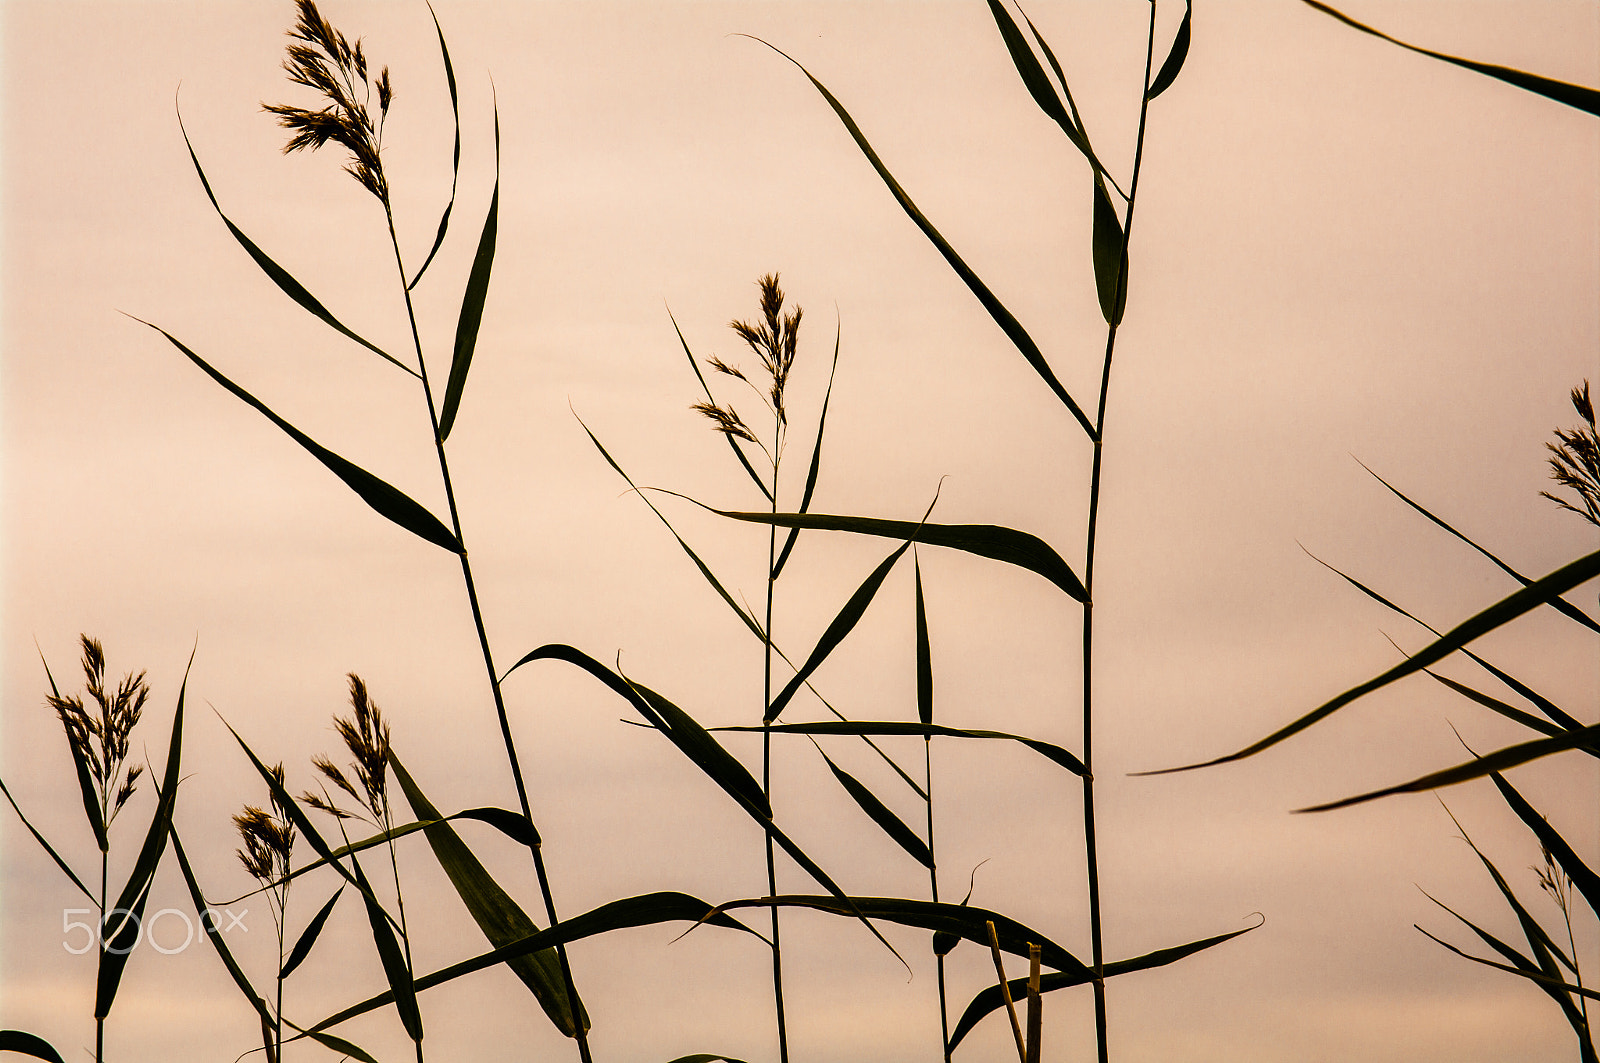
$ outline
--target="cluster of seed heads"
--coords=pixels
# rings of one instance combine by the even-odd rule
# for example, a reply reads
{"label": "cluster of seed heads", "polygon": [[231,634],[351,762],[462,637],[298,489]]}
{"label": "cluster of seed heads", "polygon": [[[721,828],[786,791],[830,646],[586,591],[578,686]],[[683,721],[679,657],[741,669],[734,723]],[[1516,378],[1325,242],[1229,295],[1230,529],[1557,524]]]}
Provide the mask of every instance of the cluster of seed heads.
{"label": "cluster of seed heads", "polygon": [[[778,274],[768,274],[759,279],[762,319],[754,323],[734,321],[729,326],[759,357],[768,378],[768,387],[765,394],[739,369],[713,356],[707,362],[714,371],[737,379],[757,390],[772,411],[779,426],[787,425],[784,397],[788,377],[794,361],[802,309],[796,306],[787,316],[783,312],[784,294],[780,288]],[[691,408],[713,421],[716,431],[761,445],[759,440],[732,406],[708,401],[693,404]]]}
{"label": "cluster of seed heads", "polygon": [[278,796],[284,785],[284,768],[281,763],[269,769],[277,785],[270,797],[271,813],[257,806],[247,806],[232,818],[245,847],[236,851],[246,871],[264,885],[282,882],[289,874],[291,856],[296,834],[287,809]]}
{"label": "cluster of seed heads", "polygon": [[1596,525],[1600,525],[1600,435],[1597,431],[1596,417],[1590,394],[1589,382],[1585,380],[1581,387],[1574,388],[1571,393],[1572,404],[1585,423],[1573,429],[1556,429],[1557,441],[1545,444],[1553,455],[1550,459],[1551,477],[1560,485],[1577,493],[1582,508],[1548,492],[1540,492],[1543,496]]}
{"label": "cluster of seed heads", "polygon": [[80,695],[61,696],[55,692],[47,697],[47,704],[56,712],[68,739],[75,760],[85,766],[99,793],[102,826],[106,828],[134,793],[136,781],[145,769],[141,764],[132,765],[123,776],[122,767],[129,749],[129,735],[141,716],[149,691],[144,672],[126,675],[113,691],[106,688],[105,657],[100,641],[81,634],[82,662],[87,693],[95,707],[90,710]]}
{"label": "cluster of seed heads", "polygon": [[[313,758],[313,764],[325,780],[351,797],[361,805],[374,823],[385,823],[388,816],[386,777],[390,748],[390,729],[379,708],[370,698],[365,684],[357,674],[348,675],[352,717],[334,717],[334,726],[352,758],[351,772],[355,777],[355,783],[325,754]],[[308,792],[301,797],[305,803],[340,819],[367,818],[341,808],[328,796]]]}
{"label": "cluster of seed heads", "polygon": [[[297,0],[298,22],[288,33],[292,40],[283,65],[292,81],[316,90],[328,101],[319,111],[283,104],[262,104],[265,110],[278,116],[280,124],[294,133],[283,151],[320,148],[332,140],[348,149],[351,159],[344,169],[386,206],[389,194],[381,162],[382,127],[393,97],[387,65],[375,79],[369,80],[367,61],[359,38],[353,45],[320,14],[313,0]],[[378,118],[374,124],[369,108],[374,90],[377,94]]]}

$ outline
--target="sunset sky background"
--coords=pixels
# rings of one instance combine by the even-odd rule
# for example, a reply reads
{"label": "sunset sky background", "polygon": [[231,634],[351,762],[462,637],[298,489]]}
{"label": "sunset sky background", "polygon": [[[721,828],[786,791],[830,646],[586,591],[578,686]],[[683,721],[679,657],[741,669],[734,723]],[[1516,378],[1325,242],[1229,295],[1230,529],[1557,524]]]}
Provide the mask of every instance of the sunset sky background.
{"label": "sunset sky background", "polygon": [[[1152,105],[1108,420],[1096,592],[1097,782],[1108,957],[1124,957],[1266,921],[1259,931],[1172,966],[1109,984],[1113,1058],[1142,1061],[1539,1061],[1576,1057],[1560,1012],[1535,987],[1451,956],[1411,927],[1468,939],[1417,887],[1511,937],[1516,923],[1436,799],[1419,794],[1316,817],[1287,812],[1456,764],[1465,756],[1527,735],[1422,676],[1398,684],[1252,761],[1182,775],[1126,776],[1230,752],[1389,666],[1427,637],[1310,559],[1302,546],[1442,629],[1515,589],[1504,574],[1392,497],[1357,459],[1531,576],[1595,548],[1594,529],[1539,498],[1551,429],[1575,423],[1568,389],[1600,374],[1600,129],[1593,117],[1357,33],[1299,3],[1201,2],[1181,78]],[[837,94],[912,197],[1033,334],[1071,394],[1093,404],[1104,334],[1091,276],[1089,170],[1021,86],[984,3],[498,3],[438,1],[461,90],[463,170],[450,238],[417,291],[424,345],[442,382],[463,286],[493,183],[492,81],[502,132],[499,247],[476,360],[449,453],[487,623],[502,668],[544,642],[569,642],[661,691],[710,726],[759,720],[761,649],[585,437],[575,411],[637,480],[740,510],[761,500],[690,402],[700,397],[667,313],[696,352],[755,367],[725,323],[756,315],[756,277],[774,270],[805,315],[792,387],[788,506],[797,500],[838,323],[841,348],[814,511],[916,519],[939,489],[934,521],[1009,525],[1043,537],[1080,571],[1090,451],[1080,430],[899,208],[811,84],[747,33],[785,49]],[[206,889],[220,899],[248,890],[228,816],[266,793],[217,715],[304,788],[354,670],[393,721],[395,749],[439,806],[516,805],[455,560],[378,517],[306,453],[122,311],[160,324],[316,440],[444,513],[422,399],[408,377],[309,318],[263,277],[210,208],[183,147],[174,98],[224,211],[351,327],[392,352],[410,345],[380,210],[327,152],[289,157],[263,102],[316,103],[279,70],[292,4],[6,0],[3,18],[3,629],[2,775],[23,808],[87,877],[94,852],[38,656],[74,686],[79,631],[103,638],[113,672],[147,667],[154,694],[134,743],[160,765],[183,666],[194,646],[179,825]],[[545,663],[506,681],[514,726],[562,915],[649,890],[678,889],[715,902],[765,890],[757,829],[658,734],[617,723],[627,706],[572,668]],[[923,549],[940,723],[1028,734],[1078,749],[1078,608],[1029,572]],[[1016,747],[935,745],[943,894],[971,897],[1089,955],[1078,782]],[[697,1051],[775,1059],[764,946],[721,930],[655,926],[573,946],[598,1060],[650,1063]],[[809,1063],[934,1060],[938,1036],[927,935],[887,930],[915,977],[854,923],[803,913],[784,923],[794,1058]],[[0,1025],[40,1033],[73,1061],[93,1042],[93,960],[60,947],[71,888],[8,809],[0,813]],[[395,79],[384,150],[408,261],[424,254],[449,188],[449,100],[426,6],[328,1],[322,10]],[[255,1020],[206,944],[134,956],[107,1028],[109,1060],[230,1060],[258,1044]],[[1429,47],[1591,85],[1600,82],[1600,11],[1592,2],[1349,2],[1350,14]],[[1131,168],[1147,5],[1100,0],[1027,6],[1065,66],[1097,150],[1120,180]],[[852,893],[924,896],[927,874],[875,831],[801,740],[779,747],[778,820]],[[498,970],[422,996],[429,1054],[440,1060],[576,1059],[511,975]],[[817,682],[852,717],[914,719],[912,573],[902,565]],[[1548,609],[1482,641],[1482,652],[1587,722],[1600,716],[1600,659],[1592,636]],[[814,532],[803,537],[779,588],[776,639],[799,657],[891,544]],[[307,1023],[384,986],[364,920],[348,898],[285,1001]],[[420,969],[440,968],[486,947],[419,838],[400,854]],[[1596,762],[1567,755],[1519,770],[1511,778],[1588,855],[1600,852]],[[1539,849],[1486,782],[1441,794],[1473,838],[1554,926],[1531,870]],[[760,601],[766,535],[667,498],[662,508],[735,592]],[[1087,989],[1047,998],[1046,1058],[1086,1058],[1094,1039]],[[493,831],[461,830],[527,911],[544,921],[525,856]],[[840,739],[828,751],[910,820],[921,805],[880,763]],[[153,805],[146,785],[113,832],[113,888],[121,883]],[[391,1011],[340,1029],[384,1060],[411,1053]],[[270,986],[271,927],[261,906],[233,944],[260,986]],[[994,976],[987,955],[967,944],[951,957],[955,1009]],[[1010,1032],[994,1017],[956,1058],[1006,1060]],[[314,877],[290,896],[295,932],[334,889]],[[170,857],[149,907],[188,910]],[[1600,940],[1585,913],[1578,949],[1600,972]],[[1183,5],[1159,7],[1158,62]],[[758,767],[759,741],[734,734],[725,744]],[[1453,660],[1445,671],[1487,690],[1494,681]],[[813,889],[792,867],[779,888]],[[1593,611],[1594,583],[1568,596]]]}

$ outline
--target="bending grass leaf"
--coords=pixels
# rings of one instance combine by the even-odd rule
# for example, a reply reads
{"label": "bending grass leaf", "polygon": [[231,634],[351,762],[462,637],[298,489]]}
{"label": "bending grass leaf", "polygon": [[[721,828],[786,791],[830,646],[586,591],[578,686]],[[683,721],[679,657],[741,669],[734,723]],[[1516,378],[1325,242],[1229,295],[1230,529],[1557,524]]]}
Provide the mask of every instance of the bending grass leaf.
{"label": "bending grass leaf", "polygon": [[888,736],[895,735],[931,737],[938,736],[973,739],[1008,740],[1021,743],[1081,777],[1086,771],[1082,761],[1063,748],[1042,741],[1012,734],[986,730],[961,729],[933,724],[920,724],[897,721],[825,721],[825,722],[773,725],[769,728],[740,725],[714,728],[718,731],[743,731],[758,732],[769,729],[773,733],[788,733],[814,735],[859,735]]}
{"label": "bending grass leaf", "polygon": [[[1237,752],[1208,761],[1181,767],[1133,774],[1148,775],[1195,769],[1235,761],[1258,753],[1309,727],[1346,705],[1398,679],[1422,670],[1474,640],[1600,574],[1600,550],[1576,560],[1497,602],[1455,627],[1418,653],[1376,677],[1345,692],[1268,736]],[[1590,736],[1584,737],[1561,748],[1571,748],[1590,740]]]}
{"label": "bending grass leaf", "polygon": [[287,979],[307,957],[341,896],[344,888],[342,885],[312,919],[295,943],[279,974],[280,979]]}
{"label": "bending grass leaf", "polygon": [[1098,171],[1102,170],[1084,135],[1062,104],[1015,21],[997,0],[989,0],[989,8],[1019,75],[1034,100],[1046,116],[1057,123],[1070,141]]}
{"label": "bending grass leaf", "polygon": [[[700,384],[708,402],[715,404],[716,400],[709,387],[695,357],[689,347],[675,318],[668,307],[669,319],[672,323],[682,348],[697,379]],[[734,437],[724,433],[724,437],[737,458],[753,482],[769,502],[773,499],[772,492],[758,475],[745,454]],[[830,377],[830,391],[831,389],[831,375]],[[624,472],[624,479],[628,478]],[[616,464],[612,462],[614,469]]]}
{"label": "bending grass leaf", "polygon": [[[1518,709],[1508,704],[1435,672],[1431,670],[1425,670],[1427,674],[1442,684],[1469,699],[1529,728],[1551,736],[1563,734],[1563,728]],[[1600,756],[1600,750],[1585,749],[1593,755]]]}
{"label": "bending grass leaf", "polygon": [[500,132],[496,105],[494,117],[496,161],[495,166],[496,179],[491,202],[465,290],[456,332],[454,353],[440,418],[440,439],[447,439],[454,424],[475,349],[488,289],[496,245],[500,174]]}
{"label": "bending grass leaf", "polygon": [[92,901],[95,896],[75,873],[72,869],[25,816],[1,778],[0,789],[20,819],[34,837],[79,890]]}
{"label": "bending grass leaf", "polygon": [[781,50],[757,38],[753,38],[796,66],[822,95],[845,126],[859,148],[908,216],[931,242],[1019,351],[1076,419],[1091,440],[1098,435],[1092,423],[1055,376],[1041,352],[1021,324],[978,277],[920,210],[884,165],[851,116],[833,94],[802,65]]}
{"label": "bending grass leaf", "polygon": [[[1255,926],[1182,945],[1155,951],[1135,958],[1104,964],[1106,978],[1164,966],[1259,928],[1265,920]],[[969,1004],[951,1034],[949,1049],[953,1050],[983,1018],[1005,1005],[1000,985],[992,985],[979,992]],[[1039,984],[1040,993],[1089,983],[1093,978],[1093,970],[1084,969],[1042,975]],[[1014,997],[1028,993],[1028,978],[1018,978],[1006,983]]]}
{"label": "bending grass leaf", "polygon": [[[399,944],[390,925],[390,918],[372,895],[369,888],[363,895],[372,936],[402,1024],[408,1036],[415,1042],[420,1043],[425,1035],[412,979]],[[364,886],[368,885],[357,859],[352,858],[352,866],[359,882]]]}
{"label": "bending grass leaf", "polygon": [[[538,927],[490,875],[419,788],[393,752],[388,760],[417,819],[431,822],[424,832],[440,865],[488,941],[499,948],[540,932]],[[532,993],[559,1031],[570,1038],[577,1035],[572,1006],[553,946],[531,954],[522,954],[506,962]],[[580,999],[575,1009],[584,1028],[589,1029],[589,1020]]]}
{"label": "bending grass leaf", "polygon": [[452,110],[453,125],[452,182],[449,200],[444,208],[433,244],[423,263],[406,287],[413,290],[439,250],[446,234],[456,195],[461,151],[460,125],[457,84],[446,42],[435,12],[429,3],[429,10],[435,24],[442,56]]}
{"label": "bending grass leaf", "polygon": [[715,1061],[723,1061],[723,1063],[744,1063],[744,1061],[722,1055],[698,1053],[676,1058],[668,1063],[715,1063]]}
{"label": "bending grass leaf", "polygon": [[180,110],[178,117],[181,132],[195,168],[209,201],[230,232],[262,270],[281,290],[303,308],[337,331],[410,374],[420,378],[418,372],[355,333],[340,322],[298,281],[264,252],[223,213],[184,128]]}
{"label": "bending grass leaf", "polygon": [[1462,958],[1557,989],[1594,999],[1600,1000],[1600,991],[1568,983],[1560,979],[1554,979],[1536,970],[1524,970],[1513,966],[1502,964],[1473,955],[1433,935],[1426,930],[1414,924],[1414,928],[1433,941]]}
{"label": "bending grass leaf", "polygon": [[227,378],[164,329],[136,317],[132,318],[159,332],[192,361],[224,388],[265,416],[316,458],[353,490],[376,512],[423,539],[457,554],[463,549],[457,537],[425,508],[396,488],[317,443],[276,414],[262,402]]}
{"label": "bending grass leaf", "polygon": [[32,1034],[15,1030],[0,1030],[0,1051],[17,1053],[56,1063],[65,1063],[59,1053],[44,1039]]}
{"label": "bending grass leaf", "polygon": [[1539,758],[1575,748],[1600,748],[1600,724],[1552,738],[1541,739],[1515,745],[1451,768],[1429,774],[1407,783],[1316,806],[1295,810],[1306,813],[1333,810],[1395,794],[1423,792],[1457,784],[1505,770]]}
{"label": "bending grass leaf", "polygon": [[1302,0],[1308,5],[1362,32],[1375,36],[1411,51],[1463,67],[1592,114],[1600,115],[1600,91],[1547,78],[1515,69],[1447,55],[1407,43],[1364,24],[1317,0]]}
{"label": "bending grass leaf", "polygon": [[1507,803],[1540,840],[1542,846],[1550,852],[1587,901],[1593,912],[1600,913],[1600,876],[1585,864],[1561,835],[1520,794],[1500,773],[1493,773],[1491,777]]}
{"label": "bending grass leaf", "polygon": [[1186,10],[1167,57],[1149,88],[1146,95],[1147,99],[1154,99],[1173,84],[1181,70],[1190,48],[1191,40],[1192,0],[1186,0]]}
{"label": "bending grass leaf", "polygon": [[[819,414],[817,432],[809,466],[808,473],[798,512],[807,513],[820,472],[820,458],[827,414],[838,361],[841,333],[837,325],[835,348],[824,398]],[[774,581],[779,577],[798,538],[799,528],[792,527],[772,571],[771,577]],[[733,437],[729,436],[730,443]]]}
{"label": "bending grass leaf", "polygon": [[1035,536],[1009,528],[991,525],[946,525],[850,516],[801,513],[767,513],[718,510],[688,498],[692,502],[724,517],[750,522],[775,524],[779,526],[844,531],[917,542],[921,544],[955,549],[1022,567],[1044,577],[1075,600],[1082,602],[1086,596],[1082,583],[1054,550]]}
{"label": "bending grass leaf", "polygon": [[[74,763],[82,805],[100,851],[104,853],[109,852],[109,842],[103,817],[90,773],[85,753],[74,743],[69,741],[68,746]],[[34,834],[58,862],[76,882],[76,877],[38,832],[34,830]],[[59,697],[59,691],[41,649],[40,654],[53,695]],[[13,808],[17,807],[13,799]]]}
{"label": "bending grass leaf", "polygon": [[933,718],[933,679],[930,643],[919,560],[914,553],[915,593],[915,633],[918,705],[919,719],[924,726],[931,726]]}
{"label": "bending grass leaf", "polygon": [[1024,11],[1019,6],[1018,10],[1022,15],[1036,44],[1043,53],[1055,74],[1074,124],[1082,136],[1084,144],[1087,149],[1085,153],[1096,173],[1100,174],[1123,199],[1127,201],[1127,194],[1100,162],[1093,152],[1081,114],[1078,110],[1061,66],[1053,51]]}
{"label": "bending grass leaf", "polygon": [[120,915],[121,919],[114,924],[109,917],[101,922],[101,946],[98,962],[95,1019],[104,1019],[109,1013],[128,960],[136,946],[150,891],[148,887],[132,904],[131,908],[118,907],[111,910],[111,915]]}
{"label": "bending grass leaf", "polygon": [[1104,319],[1113,327],[1119,325],[1125,309],[1127,293],[1126,247],[1122,226],[1116,210],[1109,197],[1103,179],[1096,175],[1094,186],[1092,253],[1098,298]]}
{"label": "bending grass leaf", "polygon": [[893,840],[922,865],[929,868],[934,868],[934,858],[926,843],[860,781],[836,765],[824,752],[822,756],[836,779],[863,811]]}

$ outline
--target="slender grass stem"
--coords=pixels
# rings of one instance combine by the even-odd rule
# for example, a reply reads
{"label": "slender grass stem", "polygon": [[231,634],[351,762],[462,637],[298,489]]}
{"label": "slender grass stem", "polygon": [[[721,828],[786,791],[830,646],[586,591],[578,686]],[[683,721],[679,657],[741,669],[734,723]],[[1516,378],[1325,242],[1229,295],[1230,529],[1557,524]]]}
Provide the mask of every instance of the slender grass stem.
{"label": "slender grass stem", "polygon": [[[385,198],[384,205],[387,224],[402,291],[448,506],[452,532],[462,547],[459,557],[468,598],[521,811],[531,828],[534,823],[524,781],[510,728],[499,679],[483,620],[461,525],[436,405],[433,399],[414,308],[389,204]],[[574,1031],[582,1063],[593,1063],[578,996],[564,943],[555,946],[570,1005]],[[552,925],[559,921],[536,827],[529,845],[548,921]]]}
{"label": "slender grass stem", "polygon": [[[100,920],[99,925],[99,963],[103,964],[106,950],[105,929],[107,920],[106,905],[106,897],[108,874],[108,850],[102,850],[99,901]],[[95,1057],[96,1063],[103,1063],[104,1025],[104,1017],[96,1015],[96,1046]],[[104,801],[102,797],[102,820],[104,817]]]}
{"label": "slender grass stem", "polygon": [[[769,548],[766,571],[767,575],[764,633],[764,666],[762,712],[763,726],[762,781],[763,793],[771,808],[771,721],[767,718],[772,699],[772,681],[773,659],[772,629],[776,579],[776,523],[769,524]],[[777,905],[770,907],[770,925],[773,959],[773,988],[780,1063],[788,1063],[787,1025],[784,1002],[779,911]],[[771,456],[772,466],[771,512],[776,515],[781,444],[782,421],[774,410],[774,445]],[[765,850],[768,896],[777,897],[773,838],[769,832],[765,837]]]}
{"label": "slender grass stem", "polygon": [[[925,736],[925,774],[924,787],[926,795],[927,823],[927,841],[932,865],[929,869],[930,883],[930,898],[936,905],[939,901],[939,890],[934,825],[933,787],[931,764],[931,736]],[[944,955],[935,953],[941,1036],[941,1056],[947,1063],[951,1060],[945,962]]]}
{"label": "slender grass stem", "polygon": [[[388,843],[392,874],[394,878],[404,959],[408,977],[415,978],[415,972],[410,945],[408,928],[402,890],[398,873],[396,849],[394,839],[390,837]],[[381,830],[386,834],[392,830],[392,822],[387,796],[385,795],[382,806]],[[424,1055],[421,1039],[415,1042],[417,1063],[424,1063]]]}
{"label": "slender grass stem", "polygon": [[[1108,1063],[1109,1057],[1101,899],[1095,817],[1093,765],[1093,585],[1104,436],[1111,372],[1118,329],[1116,322],[1108,326],[1093,440],[1091,479],[1087,518],[1082,635],[1082,654],[1083,787],[1084,833],[1088,886],[1097,1050],[1099,1063]],[[1119,318],[1127,284],[1128,250],[1141,166],[1152,71],[1156,5],[1152,0],[1147,35],[1146,63],[1134,162],[1123,229],[1114,318]]]}

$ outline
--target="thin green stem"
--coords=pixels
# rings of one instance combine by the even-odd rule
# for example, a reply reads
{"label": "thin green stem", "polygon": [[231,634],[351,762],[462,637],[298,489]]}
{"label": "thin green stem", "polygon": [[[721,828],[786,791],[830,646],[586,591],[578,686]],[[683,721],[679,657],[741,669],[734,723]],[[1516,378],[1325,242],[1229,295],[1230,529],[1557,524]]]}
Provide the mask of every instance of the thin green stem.
{"label": "thin green stem", "polygon": [[[1093,585],[1102,467],[1103,445],[1111,373],[1118,327],[1114,320],[1108,327],[1095,427],[1086,535],[1082,638],[1083,806],[1097,1046],[1099,1063],[1109,1063],[1101,898],[1096,830],[1093,767]],[[1156,6],[1152,0],[1147,38],[1146,65],[1134,162],[1123,229],[1113,319],[1120,319],[1127,287],[1128,250],[1141,165],[1152,69]]]}
{"label": "thin green stem", "polygon": [[[469,602],[521,811],[533,830],[529,845],[548,921],[552,925],[559,921],[542,853],[542,844],[534,823],[524,781],[510,728],[499,679],[488,640],[463,536],[436,405],[433,398],[410,290],[406,285],[406,275],[389,203],[384,201],[385,214],[406,310],[450,516],[452,532],[461,546],[459,557]],[[569,1001],[574,1032],[582,1063],[593,1063],[581,1012],[581,1006],[564,943],[555,946]]]}
{"label": "thin green stem", "polygon": [[[931,761],[931,736],[925,736],[925,772],[924,789],[926,796],[927,822],[927,841],[932,865],[929,869],[930,883],[930,898],[936,905],[939,901],[939,888],[935,842],[933,792]],[[941,1054],[946,1063],[950,1063],[951,1058],[945,963],[944,955],[936,953],[936,964],[941,1036]]]}
{"label": "thin green stem", "polygon": [[[776,523],[769,524],[769,550],[766,570],[767,580],[765,607],[764,641],[762,787],[770,810],[771,806],[771,721],[767,718],[772,699],[773,648],[772,631],[776,578]],[[780,1063],[788,1063],[787,1028],[783,989],[779,909],[774,904],[770,909],[770,926],[773,960],[773,987]],[[772,453],[772,467],[771,512],[776,515],[782,424],[774,412],[774,445]],[[773,840],[770,832],[765,835],[765,850],[768,896],[777,897]]]}
{"label": "thin green stem", "polygon": [[[398,911],[404,959],[408,978],[415,978],[408,928],[402,890],[398,873],[396,850],[393,837],[388,838],[388,848],[391,859],[391,869],[395,884]],[[392,829],[392,823],[387,796],[385,793],[381,809],[381,830],[387,835]],[[418,1039],[415,1043],[418,1063],[423,1063],[424,1056],[422,1042]]]}
{"label": "thin green stem", "polygon": [[[99,901],[99,946],[98,965],[103,965],[106,949],[105,930],[107,921],[106,900],[108,873],[108,850],[102,850]],[[104,1017],[96,1015],[96,1048],[95,1057],[96,1063],[103,1063],[104,1025]],[[104,807],[102,803],[102,821]]]}

